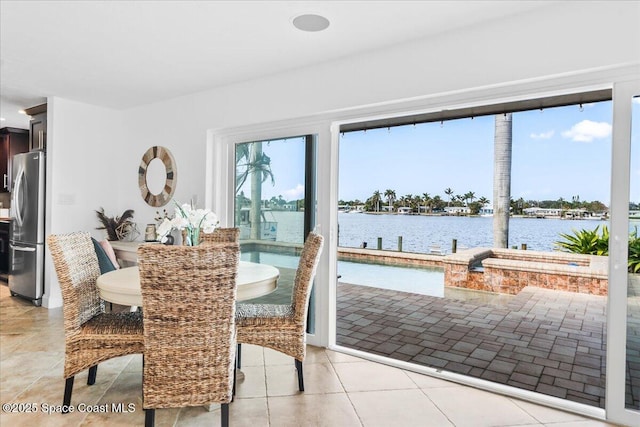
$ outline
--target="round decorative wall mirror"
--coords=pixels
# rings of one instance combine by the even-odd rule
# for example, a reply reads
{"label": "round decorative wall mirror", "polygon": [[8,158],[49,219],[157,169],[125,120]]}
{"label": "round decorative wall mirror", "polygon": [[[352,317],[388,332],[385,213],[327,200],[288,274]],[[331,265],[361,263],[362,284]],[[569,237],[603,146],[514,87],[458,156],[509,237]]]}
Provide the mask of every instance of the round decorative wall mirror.
{"label": "round decorative wall mirror", "polygon": [[177,173],[174,159],[171,153],[167,148],[159,146],[153,146],[144,153],[138,172],[139,178],[139,187],[143,198],[148,205],[155,207],[160,207],[166,205],[172,197],[175,191],[175,187],[177,180]]}

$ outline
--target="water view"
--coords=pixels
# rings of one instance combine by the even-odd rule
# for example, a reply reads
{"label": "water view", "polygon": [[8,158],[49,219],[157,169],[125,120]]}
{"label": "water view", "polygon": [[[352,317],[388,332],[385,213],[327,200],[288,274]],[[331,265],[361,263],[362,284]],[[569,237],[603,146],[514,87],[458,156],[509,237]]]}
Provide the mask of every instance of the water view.
{"label": "water view", "polygon": [[[493,218],[489,217],[425,216],[409,215],[380,215],[360,213],[338,213],[339,229],[339,247],[359,247],[363,242],[367,242],[367,247],[376,249],[378,236],[382,238],[382,249],[397,250],[398,236],[403,236],[403,252],[429,253],[429,246],[437,245],[450,251],[452,239],[457,239],[458,247],[493,247],[493,237],[492,230]],[[592,230],[597,226],[608,225],[608,221],[594,219],[574,220],[525,218],[515,217],[510,219],[509,244],[520,248],[521,244],[526,244],[528,250],[553,251],[561,233],[570,233],[574,230],[587,229]],[[278,224],[278,241],[298,243],[302,243],[303,212],[293,212],[273,211],[274,216]],[[640,220],[630,220],[630,231],[636,226],[640,227]]]}
{"label": "water view", "polygon": [[[450,251],[453,239],[457,240],[458,247],[493,247],[493,217],[424,216],[410,215],[387,215],[347,214],[339,213],[339,246],[358,247],[365,241],[368,248],[376,248],[378,237],[382,237],[382,249],[397,250],[398,236],[403,236],[403,251],[409,252],[428,253],[430,246],[435,245]],[[513,217],[509,223],[509,246],[520,246],[526,243],[528,250],[552,251],[561,233],[570,233],[572,229],[593,229],[608,222],[599,220],[570,220],[525,218]]]}

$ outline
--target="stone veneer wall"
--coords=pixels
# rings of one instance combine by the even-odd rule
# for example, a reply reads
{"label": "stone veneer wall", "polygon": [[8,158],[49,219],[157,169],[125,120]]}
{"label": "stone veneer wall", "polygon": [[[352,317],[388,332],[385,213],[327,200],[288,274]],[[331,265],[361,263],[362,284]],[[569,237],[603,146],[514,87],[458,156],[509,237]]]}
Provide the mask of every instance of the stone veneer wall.
{"label": "stone veneer wall", "polygon": [[516,294],[526,286],[534,286],[544,288],[599,295],[607,295],[608,286],[607,257],[562,253],[555,253],[502,249],[477,248],[448,256],[443,259],[446,286],[450,286],[509,294]]}

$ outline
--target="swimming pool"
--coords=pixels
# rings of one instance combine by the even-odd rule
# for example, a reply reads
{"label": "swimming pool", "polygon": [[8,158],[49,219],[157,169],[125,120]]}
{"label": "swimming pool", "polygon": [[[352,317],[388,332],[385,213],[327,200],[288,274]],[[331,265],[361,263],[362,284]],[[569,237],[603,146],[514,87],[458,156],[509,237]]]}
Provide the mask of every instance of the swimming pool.
{"label": "swimming pool", "polygon": [[[338,261],[338,275],[340,275],[340,282],[352,284],[419,294],[438,297],[444,297],[444,272],[442,268],[414,267],[404,267],[346,261]],[[265,252],[242,252],[241,260],[265,263],[278,267],[296,269],[298,264],[298,257],[290,255]]]}

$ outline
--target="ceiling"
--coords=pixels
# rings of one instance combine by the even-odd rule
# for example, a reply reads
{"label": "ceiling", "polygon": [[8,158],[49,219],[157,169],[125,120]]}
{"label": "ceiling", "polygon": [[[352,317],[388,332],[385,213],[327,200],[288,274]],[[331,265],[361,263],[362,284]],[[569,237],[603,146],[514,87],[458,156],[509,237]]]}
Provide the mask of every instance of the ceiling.
{"label": "ceiling", "polygon": [[[46,102],[47,97],[54,96],[117,109],[124,109],[226,85],[364,53],[414,40],[435,37],[442,33],[529,11],[555,2],[535,1],[111,1],[26,1],[0,0],[0,116],[4,118],[0,126],[28,127],[28,118],[16,111]],[[304,13],[321,14],[330,20],[330,28],[321,32],[302,32],[292,25],[293,18]]]}

